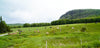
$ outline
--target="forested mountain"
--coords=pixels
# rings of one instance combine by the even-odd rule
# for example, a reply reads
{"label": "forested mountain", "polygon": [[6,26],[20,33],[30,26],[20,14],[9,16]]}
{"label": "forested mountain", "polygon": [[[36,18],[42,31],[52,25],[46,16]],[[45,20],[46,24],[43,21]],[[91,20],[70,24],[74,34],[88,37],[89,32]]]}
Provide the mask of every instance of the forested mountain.
{"label": "forested mountain", "polygon": [[69,11],[60,17],[60,19],[77,19],[89,17],[95,17],[100,16],[100,9],[77,9]]}

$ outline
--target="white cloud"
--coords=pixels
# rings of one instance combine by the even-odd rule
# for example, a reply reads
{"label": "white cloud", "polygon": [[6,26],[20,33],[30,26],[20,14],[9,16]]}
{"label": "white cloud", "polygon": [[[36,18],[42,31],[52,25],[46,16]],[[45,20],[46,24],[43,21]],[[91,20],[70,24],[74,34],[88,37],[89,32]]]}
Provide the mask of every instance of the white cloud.
{"label": "white cloud", "polygon": [[14,21],[25,22],[23,23],[27,22],[31,22],[32,20],[33,15],[29,12],[25,11],[17,10],[15,11],[10,13],[9,17],[14,19],[16,19],[12,21]]}
{"label": "white cloud", "polygon": [[[0,6],[0,8],[2,11],[0,11],[0,13],[2,13],[5,17],[8,24],[9,23],[22,23],[29,22],[27,23],[32,23],[36,22],[34,23],[39,22],[51,22],[51,21],[59,19],[60,16],[66,12],[73,9],[83,9],[87,8],[91,9],[89,8],[96,9],[100,9],[99,5],[100,3],[99,4],[100,1],[98,0],[2,0],[0,3],[1,8]],[[6,18],[7,17],[8,15],[8,18]],[[3,13],[1,12],[3,11]],[[4,15],[5,14],[7,15]]]}

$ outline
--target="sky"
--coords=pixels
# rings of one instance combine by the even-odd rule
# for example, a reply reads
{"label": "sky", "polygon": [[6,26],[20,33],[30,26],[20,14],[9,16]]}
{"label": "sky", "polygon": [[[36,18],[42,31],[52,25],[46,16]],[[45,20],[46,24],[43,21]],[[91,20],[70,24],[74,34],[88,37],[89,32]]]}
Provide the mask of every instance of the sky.
{"label": "sky", "polygon": [[46,23],[44,22],[49,23],[52,21],[57,20],[61,17],[60,16],[71,10],[76,9],[100,9],[100,1],[98,0],[0,0],[0,16],[3,16],[3,20],[8,24],[19,23]]}

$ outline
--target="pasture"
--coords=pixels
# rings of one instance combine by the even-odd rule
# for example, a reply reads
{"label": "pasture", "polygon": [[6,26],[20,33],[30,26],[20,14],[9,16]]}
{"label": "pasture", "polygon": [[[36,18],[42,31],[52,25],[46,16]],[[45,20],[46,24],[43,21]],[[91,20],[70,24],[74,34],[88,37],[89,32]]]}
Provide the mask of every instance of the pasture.
{"label": "pasture", "polygon": [[[100,23],[94,24],[96,23],[89,23],[85,24],[83,23],[81,24],[71,24],[59,25],[49,26],[39,27],[35,27],[19,28],[12,28],[13,32],[14,33],[18,33],[16,34],[8,35],[0,37],[0,48],[100,48]],[[83,26],[84,28],[85,26],[86,30],[87,31],[83,32],[80,31]],[[18,31],[17,31],[18,29],[22,30],[21,34],[20,35]]]}

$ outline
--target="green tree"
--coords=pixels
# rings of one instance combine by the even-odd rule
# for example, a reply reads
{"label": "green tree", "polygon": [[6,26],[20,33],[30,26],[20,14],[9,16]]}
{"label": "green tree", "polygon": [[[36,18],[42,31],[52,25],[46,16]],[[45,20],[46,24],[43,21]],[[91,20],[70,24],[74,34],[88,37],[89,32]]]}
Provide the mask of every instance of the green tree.
{"label": "green tree", "polygon": [[28,23],[26,23],[22,26],[25,27],[30,27],[32,26]]}
{"label": "green tree", "polygon": [[0,24],[0,33],[10,32],[11,31],[9,26],[6,26],[8,25],[4,22],[6,21],[1,21]]}

